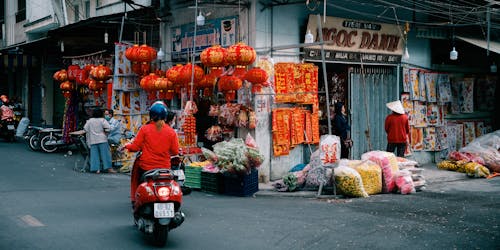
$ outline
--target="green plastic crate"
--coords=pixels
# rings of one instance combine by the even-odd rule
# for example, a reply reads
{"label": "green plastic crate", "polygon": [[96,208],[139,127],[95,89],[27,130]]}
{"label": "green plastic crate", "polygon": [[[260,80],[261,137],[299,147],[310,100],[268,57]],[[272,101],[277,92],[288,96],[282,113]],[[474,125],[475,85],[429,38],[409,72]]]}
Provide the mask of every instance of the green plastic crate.
{"label": "green plastic crate", "polygon": [[191,188],[200,189],[201,187],[201,172],[202,168],[200,167],[196,167],[186,166],[185,169],[185,180],[184,185]]}

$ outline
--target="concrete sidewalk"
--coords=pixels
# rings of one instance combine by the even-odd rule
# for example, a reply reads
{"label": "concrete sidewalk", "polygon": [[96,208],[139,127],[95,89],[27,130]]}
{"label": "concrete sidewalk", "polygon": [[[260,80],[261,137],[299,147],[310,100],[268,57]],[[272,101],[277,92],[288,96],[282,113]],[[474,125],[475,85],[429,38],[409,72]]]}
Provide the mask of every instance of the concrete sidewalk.
{"label": "concrete sidewalk", "polygon": [[[424,164],[418,167],[424,169],[423,174],[426,181],[426,187],[427,189],[434,184],[438,183],[459,181],[468,179],[467,174],[450,171],[442,170],[438,169],[436,164],[432,163]],[[312,198],[317,197],[318,191],[307,191],[285,192],[280,192],[276,191],[272,184],[274,182],[270,182],[266,183],[259,183],[259,191],[254,196],[266,196],[289,197],[297,197]],[[327,192],[323,191],[321,196],[333,196],[331,192]]]}

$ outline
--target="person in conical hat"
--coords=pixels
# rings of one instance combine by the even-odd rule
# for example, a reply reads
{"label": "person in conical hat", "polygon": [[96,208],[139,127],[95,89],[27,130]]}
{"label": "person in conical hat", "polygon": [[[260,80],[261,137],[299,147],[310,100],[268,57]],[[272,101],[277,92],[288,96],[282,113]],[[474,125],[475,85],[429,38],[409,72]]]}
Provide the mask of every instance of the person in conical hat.
{"label": "person in conical hat", "polygon": [[400,100],[386,103],[387,108],[393,112],[387,116],[385,120],[385,129],[387,136],[387,142],[388,142],[386,151],[394,153],[395,148],[398,157],[403,157],[408,140],[410,131],[408,117],[405,112],[402,104]]}

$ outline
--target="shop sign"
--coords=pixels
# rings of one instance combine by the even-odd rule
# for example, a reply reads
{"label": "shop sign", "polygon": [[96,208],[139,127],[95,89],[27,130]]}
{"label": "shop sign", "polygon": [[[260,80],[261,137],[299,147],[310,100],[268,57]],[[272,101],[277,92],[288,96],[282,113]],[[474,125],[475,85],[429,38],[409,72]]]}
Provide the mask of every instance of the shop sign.
{"label": "shop sign", "polygon": [[[207,20],[205,21],[205,25],[201,26],[197,26],[196,38],[196,52],[199,53],[204,49],[216,44],[218,44],[225,48],[236,43],[238,35],[237,29],[238,17],[236,16],[231,16],[229,17],[219,18]],[[189,54],[193,51],[194,27],[194,22],[180,26],[176,26],[171,29],[172,39],[172,60],[180,60],[187,59]]]}
{"label": "shop sign", "polygon": [[[324,44],[325,56],[325,60],[331,61],[366,62],[389,63],[399,63],[403,52],[404,42],[402,38],[401,27],[396,25],[363,21],[334,17],[326,17],[326,23],[321,23]],[[321,26],[317,24],[318,19],[316,15],[310,15],[307,29],[310,30],[314,37],[316,42],[320,42],[318,28]],[[305,48],[306,58],[311,59],[321,59],[321,45],[309,46]]]}

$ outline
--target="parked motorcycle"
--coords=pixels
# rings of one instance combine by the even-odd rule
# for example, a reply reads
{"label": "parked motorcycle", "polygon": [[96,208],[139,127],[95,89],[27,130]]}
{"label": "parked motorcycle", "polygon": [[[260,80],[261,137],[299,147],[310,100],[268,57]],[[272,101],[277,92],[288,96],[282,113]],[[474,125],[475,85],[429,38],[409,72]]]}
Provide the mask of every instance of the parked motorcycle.
{"label": "parked motorcycle", "polygon": [[[183,223],[185,216],[181,209],[182,200],[183,194],[180,186],[176,181],[178,176],[174,174],[174,171],[169,169],[154,169],[145,172],[141,177],[135,195],[135,201],[133,204],[133,214],[135,223],[138,229],[146,235],[154,245],[160,246],[164,246],[167,241],[169,231],[179,226]],[[135,159],[137,160],[140,156]]]}
{"label": "parked motorcycle", "polygon": [[0,121],[0,136],[6,140],[10,142],[11,142],[15,141],[15,137],[16,131],[17,122],[12,118],[7,118]]}
{"label": "parked motorcycle", "polygon": [[62,129],[48,128],[44,128],[39,131],[40,135],[40,146],[43,152],[51,153],[57,151],[60,147],[65,146],[67,146],[66,142],[64,142],[63,137]]}

